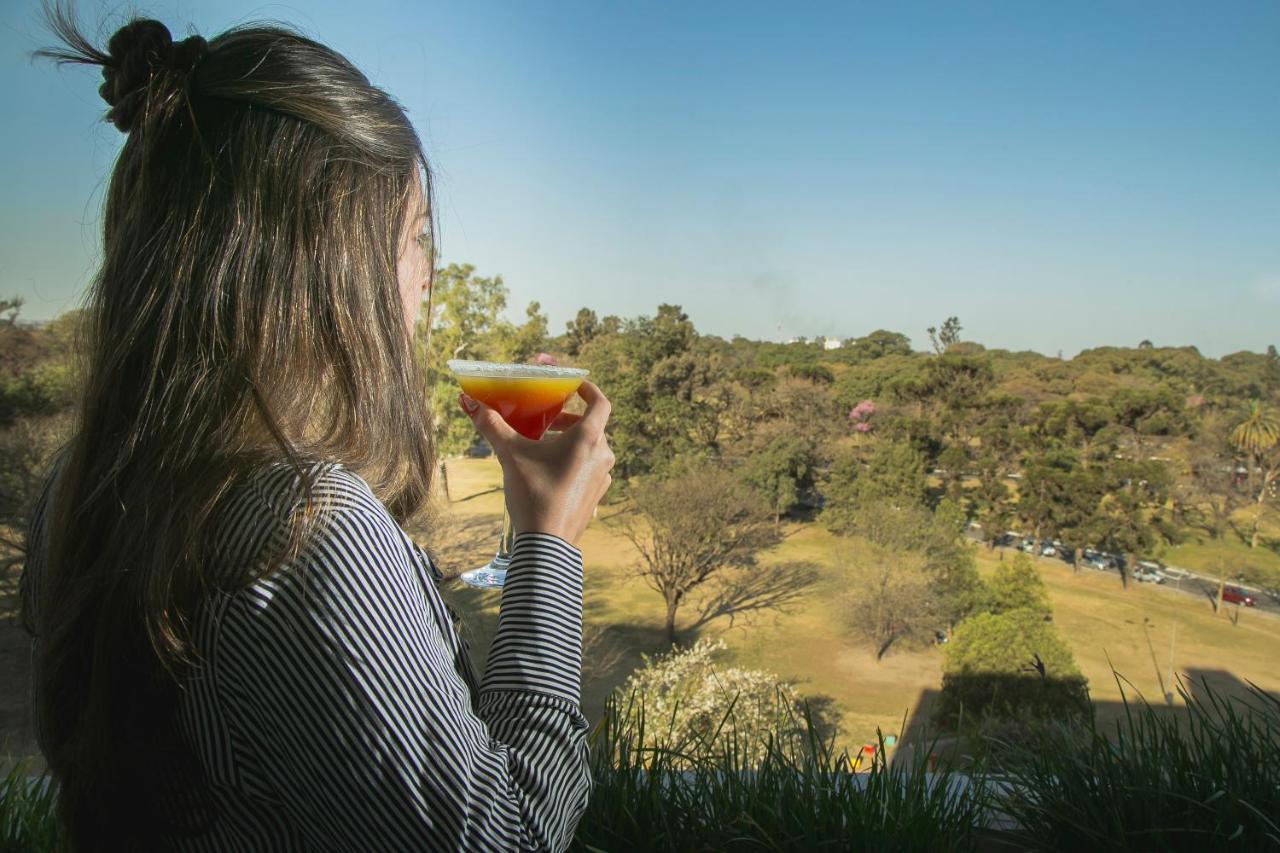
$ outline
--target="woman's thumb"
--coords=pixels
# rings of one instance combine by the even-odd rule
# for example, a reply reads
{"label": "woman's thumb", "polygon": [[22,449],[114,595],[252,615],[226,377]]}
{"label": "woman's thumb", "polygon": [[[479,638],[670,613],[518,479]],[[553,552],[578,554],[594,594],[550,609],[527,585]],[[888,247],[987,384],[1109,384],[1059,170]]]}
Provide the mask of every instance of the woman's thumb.
{"label": "woman's thumb", "polygon": [[497,412],[466,394],[462,392],[459,396],[459,403],[463,410],[469,417],[477,430],[490,444],[497,453],[499,446],[507,442],[515,435],[515,431],[505,422]]}

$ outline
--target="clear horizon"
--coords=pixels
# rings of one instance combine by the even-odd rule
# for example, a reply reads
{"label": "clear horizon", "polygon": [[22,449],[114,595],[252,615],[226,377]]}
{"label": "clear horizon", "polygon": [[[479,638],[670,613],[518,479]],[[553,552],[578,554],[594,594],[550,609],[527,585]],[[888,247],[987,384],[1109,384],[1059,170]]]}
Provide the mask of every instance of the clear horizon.
{"label": "clear horizon", "polygon": [[[701,331],[727,338],[856,337],[880,328],[906,333],[917,350],[928,346],[925,330],[956,314],[967,338],[989,347],[1070,356],[1095,346],[1194,346],[1211,358],[1280,341],[1280,4],[1028,6],[1012,4],[789,7],[747,4],[620,6],[366,2],[353,10],[330,0],[306,4],[164,0],[143,8],[180,36],[190,26],[207,37],[245,20],[284,20],[339,50],[407,107],[436,170],[445,263],[473,263],[481,275],[503,275],[513,320],[536,298],[558,334],[580,306],[623,317],[652,313],[660,302],[680,304]],[[96,72],[29,60],[29,52],[45,43],[36,2],[24,0],[0,10],[0,56],[9,78],[0,105],[13,120],[3,137],[5,202],[0,205],[0,296],[24,296],[23,320],[43,320],[77,305],[96,261],[103,185],[123,136],[104,123]],[[123,21],[118,8],[81,1],[81,22],[104,37]]]}

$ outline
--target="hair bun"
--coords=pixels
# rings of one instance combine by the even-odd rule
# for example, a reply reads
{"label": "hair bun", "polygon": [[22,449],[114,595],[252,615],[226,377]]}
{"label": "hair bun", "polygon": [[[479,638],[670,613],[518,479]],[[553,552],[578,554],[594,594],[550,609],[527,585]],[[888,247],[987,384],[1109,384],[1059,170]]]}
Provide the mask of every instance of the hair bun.
{"label": "hair bun", "polygon": [[207,52],[207,41],[199,36],[193,36],[175,44],[167,27],[161,22],[150,19],[136,19],[117,31],[108,42],[109,62],[102,67],[104,81],[99,90],[101,96],[111,108],[107,117],[120,131],[127,132],[134,126],[138,112],[145,102],[147,89],[156,71],[189,73]]}

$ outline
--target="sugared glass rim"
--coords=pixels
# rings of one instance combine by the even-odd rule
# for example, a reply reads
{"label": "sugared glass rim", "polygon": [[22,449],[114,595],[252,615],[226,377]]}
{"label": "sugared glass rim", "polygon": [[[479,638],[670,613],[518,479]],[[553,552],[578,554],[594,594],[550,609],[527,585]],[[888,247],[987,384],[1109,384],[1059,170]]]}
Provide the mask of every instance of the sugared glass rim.
{"label": "sugared glass rim", "polygon": [[446,362],[448,369],[457,376],[496,378],[579,378],[586,377],[590,372],[585,369],[538,364],[499,363],[484,361],[452,359]]}

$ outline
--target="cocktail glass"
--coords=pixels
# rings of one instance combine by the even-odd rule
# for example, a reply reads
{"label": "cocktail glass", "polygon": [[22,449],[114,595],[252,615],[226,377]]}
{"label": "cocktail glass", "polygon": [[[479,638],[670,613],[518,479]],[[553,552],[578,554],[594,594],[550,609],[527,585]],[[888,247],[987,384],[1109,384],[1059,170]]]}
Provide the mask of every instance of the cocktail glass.
{"label": "cocktail glass", "polygon": [[[451,360],[446,363],[466,394],[494,409],[520,436],[539,441],[587,375],[588,370],[537,364],[522,364],[461,360]],[[512,547],[513,531],[509,515],[504,508],[503,529],[497,553],[486,566],[461,573],[460,578],[469,585],[482,588],[499,588],[504,585]]]}

